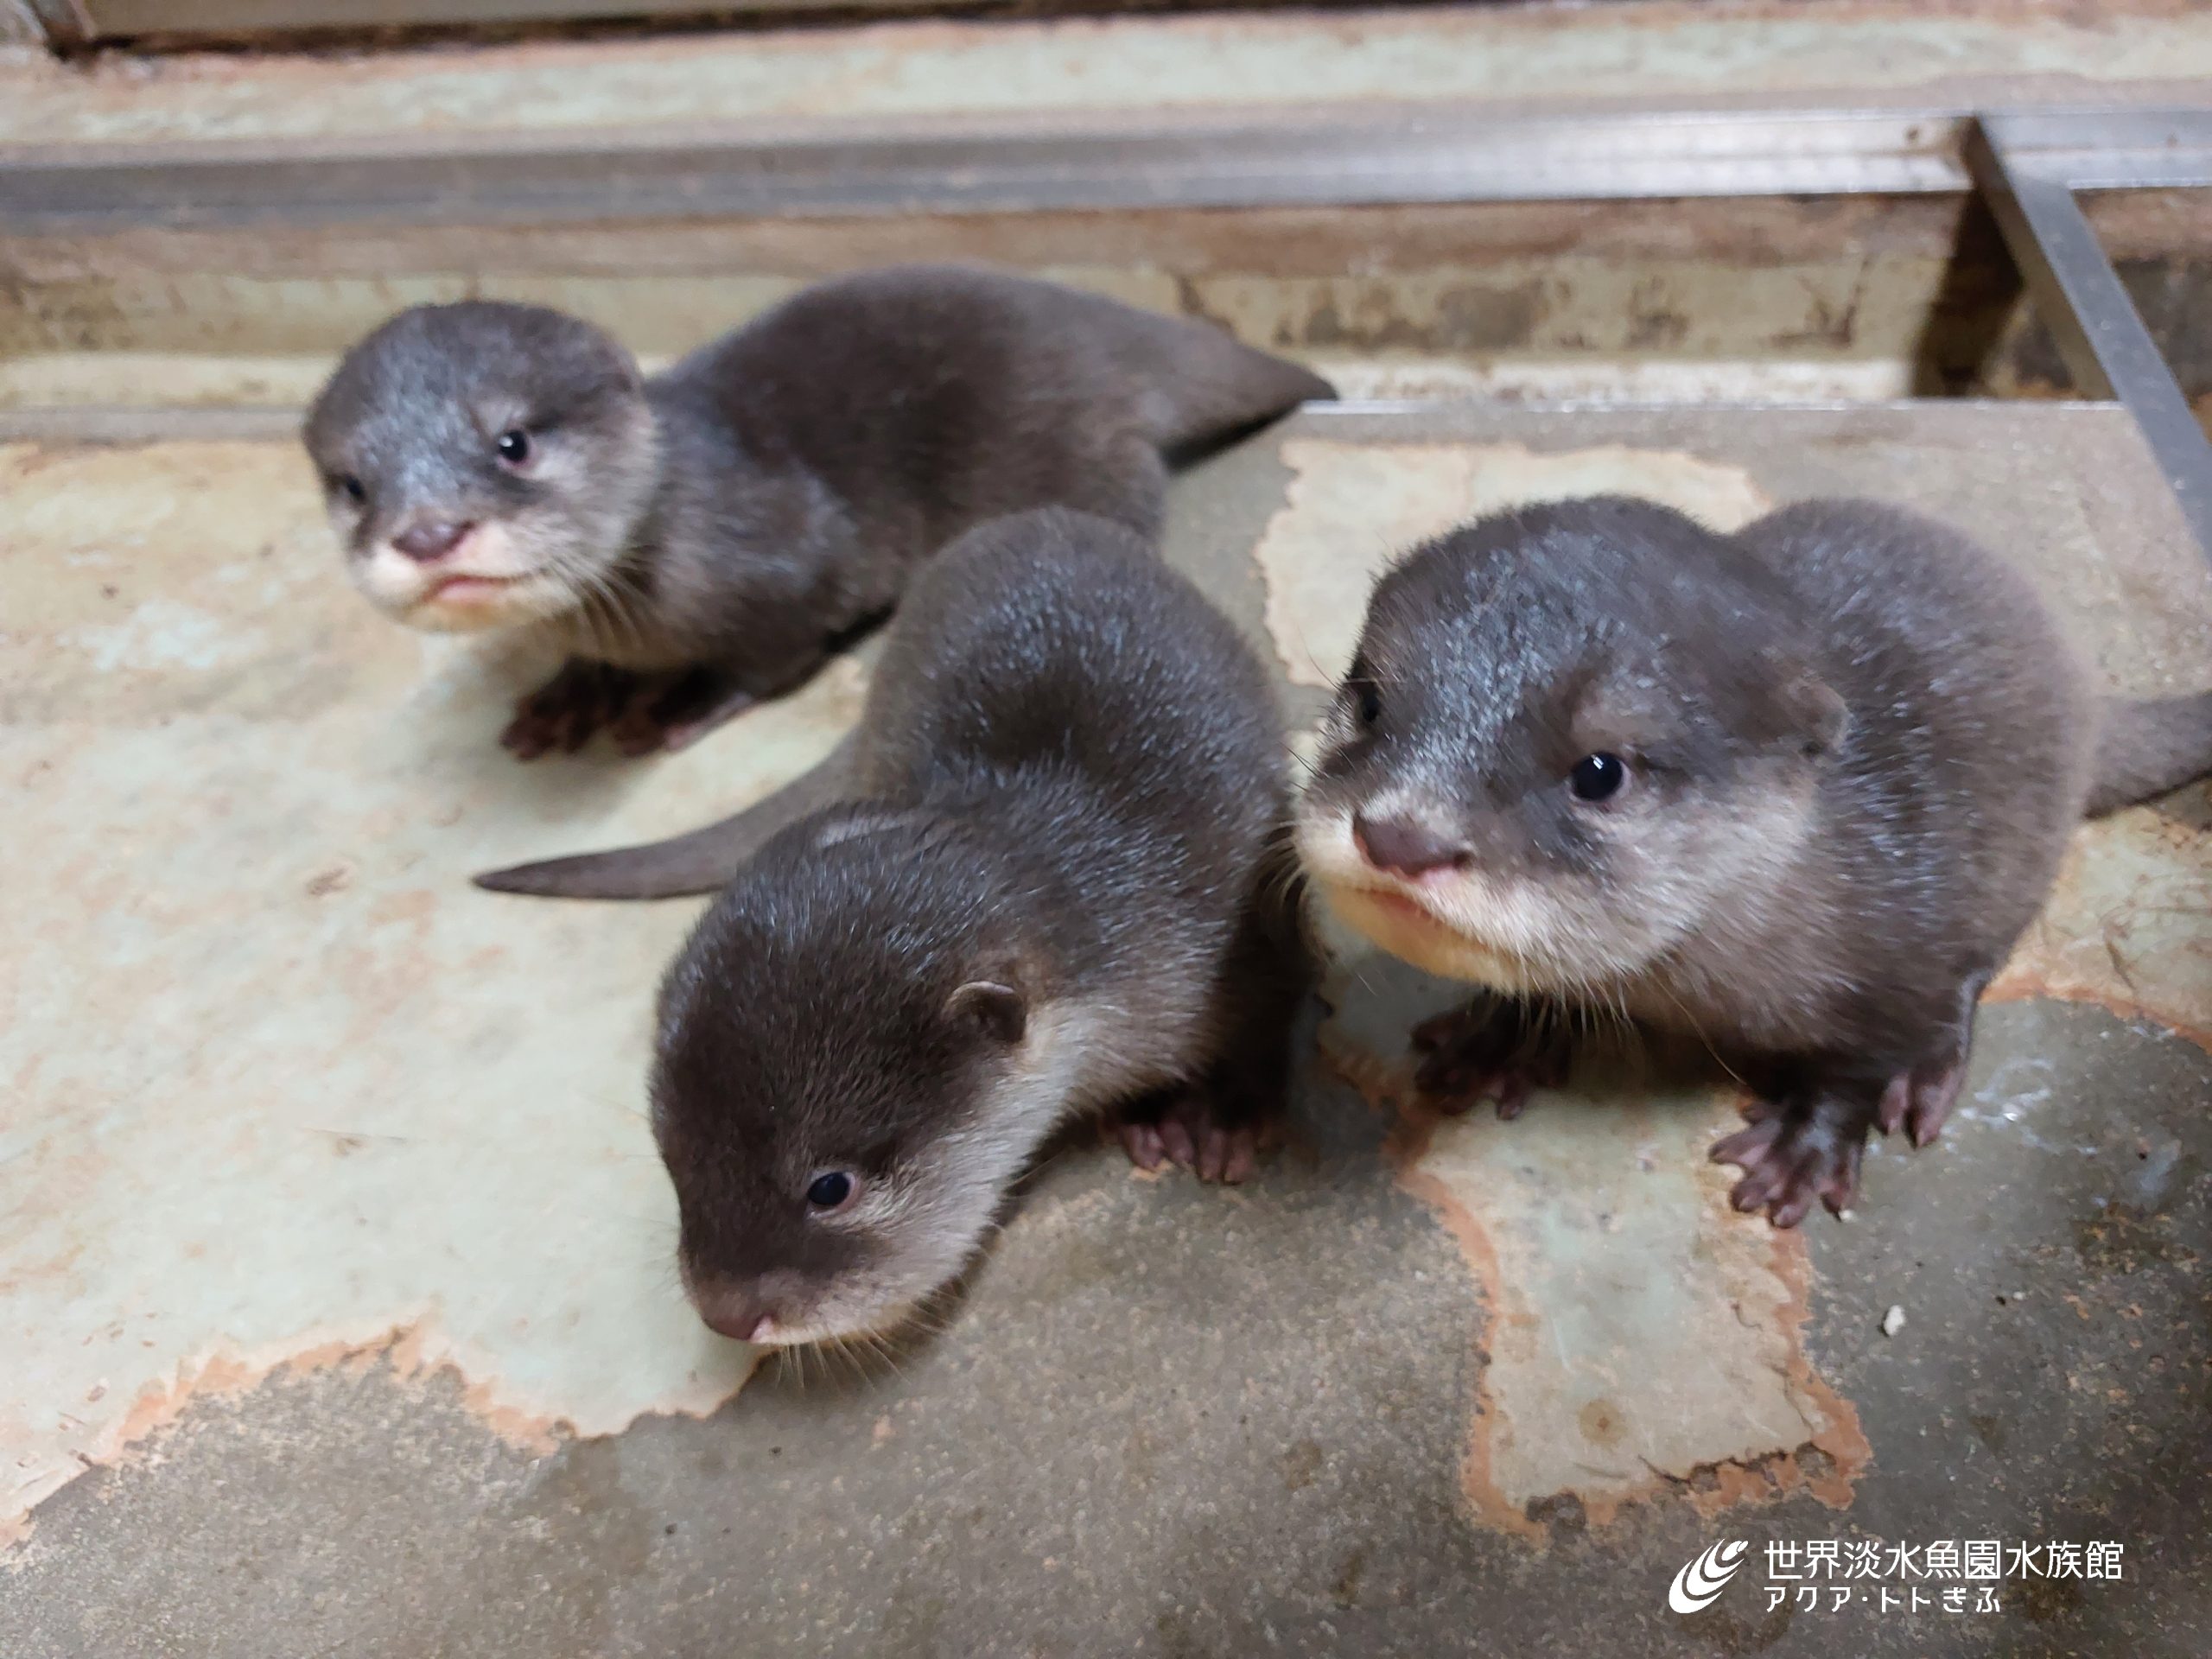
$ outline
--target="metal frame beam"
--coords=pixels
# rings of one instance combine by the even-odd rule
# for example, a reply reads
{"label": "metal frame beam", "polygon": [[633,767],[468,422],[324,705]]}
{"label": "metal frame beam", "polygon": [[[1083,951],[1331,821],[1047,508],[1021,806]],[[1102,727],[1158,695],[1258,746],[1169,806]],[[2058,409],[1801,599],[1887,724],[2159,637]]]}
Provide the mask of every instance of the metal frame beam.
{"label": "metal frame beam", "polygon": [[1770,195],[1945,193],[1971,188],[1961,154],[1971,111],[1621,111],[1494,114],[1433,107],[1379,106],[982,118],[878,126],[634,128],[599,133],[511,133],[351,143],[243,142],[50,147],[0,145],[0,225],[22,233],[386,223],[544,224],[614,218],[893,215]]}
{"label": "metal frame beam", "polygon": [[2037,308],[2079,387],[2092,397],[2115,398],[2126,407],[2158,462],[2201,549],[2212,558],[2212,445],[2082,211],[2077,191],[2131,183],[2147,175],[2162,185],[2212,184],[2212,118],[2192,117],[2075,118],[2058,124],[2045,117],[1989,114],[1978,119],[1967,140],[1965,157]]}

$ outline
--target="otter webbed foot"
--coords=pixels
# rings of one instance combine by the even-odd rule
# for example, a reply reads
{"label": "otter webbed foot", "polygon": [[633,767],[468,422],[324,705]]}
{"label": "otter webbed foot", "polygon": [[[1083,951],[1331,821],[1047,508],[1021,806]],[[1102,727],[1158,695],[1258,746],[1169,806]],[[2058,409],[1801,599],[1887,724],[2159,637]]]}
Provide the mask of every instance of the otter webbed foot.
{"label": "otter webbed foot", "polygon": [[499,743],[522,760],[532,760],[554,751],[575,753],[604,726],[617,719],[639,694],[639,677],[631,671],[572,658],[543,686],[518,701],[514,715],[501,734]]}
{"label": "otter webbed foot", "polygon": [[608,733],[620,753],[631,758],[682,748],[755,703],[756,696],[709,668],[644,673],[573,658],[543,686],[520,701],[499,741],[519,759],[531,760],[550,752],[577,753],[602,728]]}
{"label": "otter webbed foot", "polygon": [[1110,1128],[1135,1165],[1149,1172],[1170,1165],[1189,1169],[1203,1181],[1237,1185],[1254,1174],[1260,1152],[1273,1142],[1273,1121],[1236,1108],[1209,1088],[1195,1085],[1156,1093],[1118,1109],[1110,1119]]}
{"label": "otter webbed foot", "polygon": [[1960,1054],[1945,1060],[1926,1063],[1897,1074],[1888,1082],[1877,1109],[1877,1125],[1885,1135],[1904,1130],[1915,1148],[1925,1148],[1937,1138],[1959,1096],[1967,1071],[1966,1055]]}
{"label": "otter webbed foot", "polygon": [[614,741],[624,754],[636,756],[658,751],[677,752],[758,702],[753,692],[734,686],[711,670],[696,670],[677,678],[653,696],[634,699],[613,728]]}
{"label": "otter webbed foot", "polygon": [[1741,1212],[1765,1209],[1771,1224],[1779,1228],[1796,1227],[1817,1201],[1839,1216],[1855,1200],[1864,1142],[1863,1129],[1855,1138],[1814,1122],[1772,1117],[1724,1138],[1711,1149],[1713,1161],[1738,1166],[1745,1173],[1731,1191],[1731,1203]]}
{"label": "otter webbed foot", "polygon": [[1757,1099],[1744,1110],[1751,1126],[1722,1138],[1709,1151],[1713,1161],[1738,1166],[1744,1173],[1731,1192],[1731,1202],[1738,1211],[1764,1211],[1777,1228],[1796,1227],[1817,1202],[1839,1217],[1855,1201],[1866,1135],[1874,1123],[1874,1106],[1856,1090],[1833,1090],[1812,1086],[1777,1099]]}
{"label": "otter webbed foot", "polygon": [[1925,1148],[1938,1137],[1961,1093],[1967,1073],[1977,1007],[1991,976],[1986,969],[1968,976],[1959,987],[1955,1013],[1942,1037],[1929,1045],[1934,1052],[1918,1063],[1895,1074],[1887,1084],[1877,1108],[1877,1124],[1885,1135],[1904,1131],[1916,1148]]}
{"label": "otter webbed foot", "polygon": [[1561,1086],[1567,1078],[1570,1048],[1566,1030],[1555,1011],[1513,998],[1486,995],[1414,1027],[1411,1045],[1422,1057],[1416,1072],[1416,1086],[1451,1114],[1463,1113],[1484,1099],[1493,1099],[1501,1121],[1520,1116],[1535,1089]]}

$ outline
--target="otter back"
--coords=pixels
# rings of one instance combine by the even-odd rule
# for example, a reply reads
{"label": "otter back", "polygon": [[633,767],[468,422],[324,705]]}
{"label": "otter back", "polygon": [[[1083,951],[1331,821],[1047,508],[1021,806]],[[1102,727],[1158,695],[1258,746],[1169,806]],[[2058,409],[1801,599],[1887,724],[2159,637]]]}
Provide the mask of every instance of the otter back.
{"label": "otter back", "polygon": [[1246,346],[1217,328],[1039,282],[958,267],[897,266],[817,283],[648,382],[603,332],[543,308],[480,302],[404,312],[350,352],[319,398],[306,432],[356,584],[401,620],[438,629],[530,626],[572,653],[561,674],[523,702],[504,740],[522,757],[577,747],[605,727],[629,753],[683,744],[756,701],[788,690],[895,604],[917,563],[988,518],[1052,505],[1092,512],[1149,535],[1159,527],[1166,467],[1332,390],[1311,372]]}
{"label": "otter back", "polygon": [[[883,1325],[958,1273],[1043,1137],[1071,1114],[1111,1109],[1140,1162],[1173,1157],[1215,1179],[1242,1179],[1286,1088],[1289,1030],[1306,977],[1280,856],[1284,751],[1268,683],[1239,634],[1132,531],[1095,518],[1052,509],[996,521],[967,535],[925,572],[888,635],[861,725],[830,772],[843,799],[781,817],[764,839],[741,814],[730,830],[749,850],[671,968],[663,990],[652,1088],[657,1134],[679,1198],[684,1279],[710,1325],[757,1340],[801,1341]],[[627,854],[594,867],[622,885]]]}

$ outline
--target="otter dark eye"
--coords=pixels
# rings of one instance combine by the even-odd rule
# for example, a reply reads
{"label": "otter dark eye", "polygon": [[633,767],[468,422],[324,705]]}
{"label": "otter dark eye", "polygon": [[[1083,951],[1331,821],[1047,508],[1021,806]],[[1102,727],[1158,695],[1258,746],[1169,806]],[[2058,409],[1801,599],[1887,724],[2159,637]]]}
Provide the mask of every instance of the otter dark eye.
{"label": "otter dark eye", "polygon": [[1361,683],[1357,689],[1356,706],[1358,717],[1363,726],[1372,727],[1379,721],[1382,711],[1382,701],[1378,689],[1371,682]]}
{"label": "otter dark eye", "polygon": [[822,1210],[834,1210],[847,1203],[853,1192],[853,1179],[842,1171],[829,1171],[817,1175],[809,1186],[806,1196],[809,1205]]}
{"label": "otter dark eye", "polygon": [[1610,753],[1598,753],[1582,758],[1572,769],[1569,780],[1571,791],[1578,800],[1592,803],[1605,800],[1618,793],[1626,780],[1627,766],[1619,756]]}
{"label": "otter dark eye", "polygon": [[521,429],[512,429],[499,435],[496,446],[500,460],[510,465],[520,466],[528,460],[531,452],[531,444],[528,434]]}
{"label": "otter dark eye", "polygon": [[365,500],[365,489],[360,479],[354,475],[347,474],[340,476],[334,480],[334,487],[353,503],[359,504]]}

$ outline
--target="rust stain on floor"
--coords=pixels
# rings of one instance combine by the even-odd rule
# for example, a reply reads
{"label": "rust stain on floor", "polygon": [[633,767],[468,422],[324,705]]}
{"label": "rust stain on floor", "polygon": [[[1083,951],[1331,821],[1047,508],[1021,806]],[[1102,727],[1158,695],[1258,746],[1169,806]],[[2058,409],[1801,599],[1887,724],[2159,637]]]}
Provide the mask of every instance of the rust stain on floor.
{"label": "rust stain on floor", "polygon": [[1853,1408],[1817,1375],[1802,1346],[1810,1274],[1802,1237],[1735,1214],[1726,1205],[1727,1174],[1706,1162],[1707,1145],[1737,1121],[1734,1101],[1719,1092],[1661,1093],[1629,1071],[1580,1067],[1570,1089],[1538,1094],[1522,1119],[1504,1124],[1487,1110],[1444,1118],[1417,1098],[1404,1052],[1410,1024],[1462,994],[1368,950],[1326,927],[1336,958],[1321,1039],[1325,1060],[1398,1125],[1391,1146],[1402,1185],[1436,1209],[1463,1251],[1489,1310],[1463,1478],[1469,1505],[1486,1525],[1536,1538],[1563,1512],[1603,1527],[1636,1503],[1678,1496],[1707,1514],[1802,1491],[1842,1508],[1871,1452]]}
{"label": "rust stain on floor", "polygon": [[[159,1452],[164,1435],[191,1407],[207,1401],[241,1397],[276,1376],[339,1370],[359,1373],[382,1365],[399,1382],[420,1385],[443,1373],[457,1379],[461,1404],[501,1440],[535,1457],[549,1455],[581,1431],[569,1416],[512,1403],[496,1382],[472,1376],[448,1338],[425,1322],[388,1329],[367,1339],[303,1338],[255,1354],[220,1351],[180,1362],[171,1376],[148,1381],[90,1445],[72,1448],[78,1468],[124,1467]],[[766,1355],[764,1351],[737,1350],[741,1366],[715,1390],[654,1414],[704,1418],[733,1397]],[[27,1507],[0,1510],[0,1550],[10,1549],[31,1537],[35,1520]],[[103,1382],[93,1392],[101,1399],[109,1392]],[[20,1555],[0,1566],[20,1566]]]}

